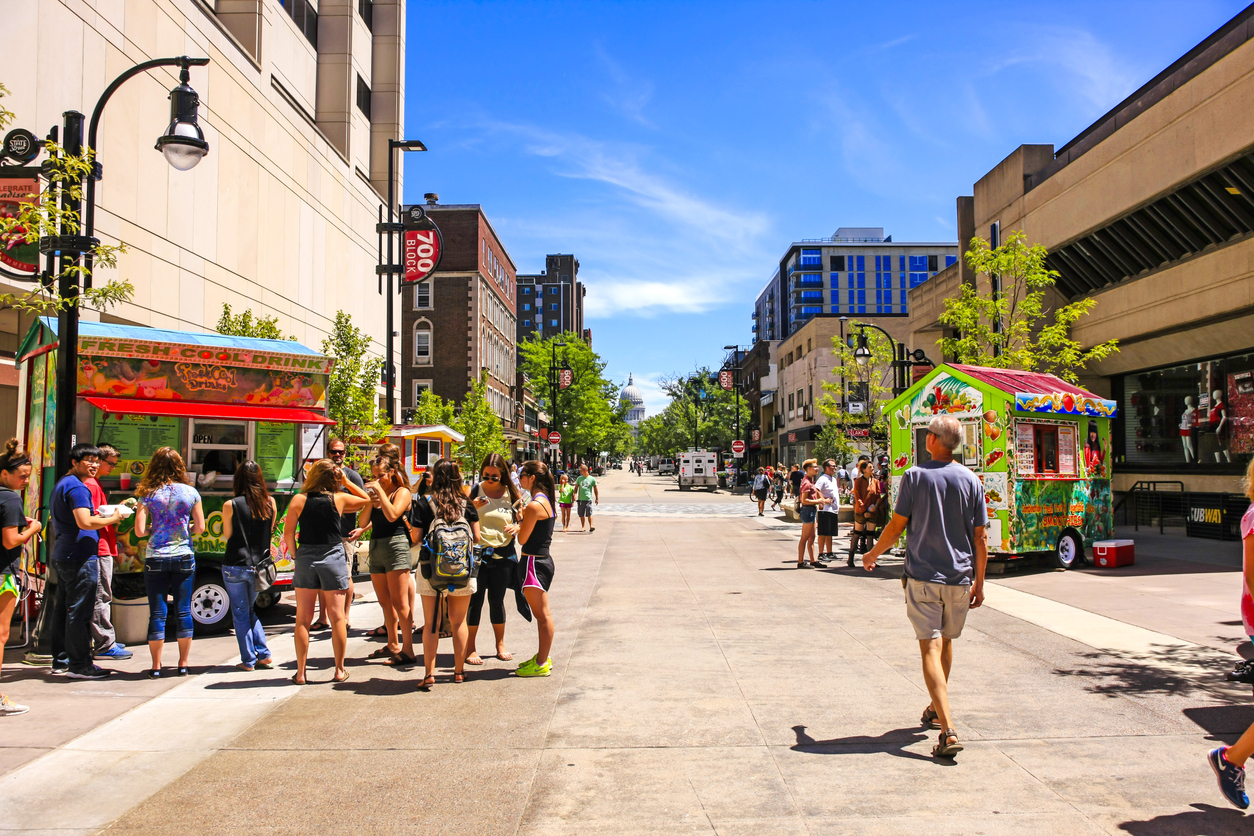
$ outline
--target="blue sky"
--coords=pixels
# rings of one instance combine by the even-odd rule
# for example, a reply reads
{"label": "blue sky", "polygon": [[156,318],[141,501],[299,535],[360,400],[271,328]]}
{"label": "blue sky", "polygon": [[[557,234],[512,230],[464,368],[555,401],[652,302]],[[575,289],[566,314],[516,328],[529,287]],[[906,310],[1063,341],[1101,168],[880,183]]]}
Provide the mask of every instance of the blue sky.
{"label": "blue sky", "polygon": [[430,152],[406,155],[406,202],[437,191],[445,203],[481,203],[521,272],[539,272],[546,253],[575,253],[588,288],[586,321],[615,381],[634,373],[651,415],[665,405],[657,378],[720,362],[724,344],[750,342],[751,304],[791,240],[829,236],[838,226],[881,226],[897,240],[954,241],[954,199],[1023,142],[1061,145],[1236,14],[1243,2],[829,3],[601,3],[425,2],[408,5],[406,119],[408,136],[424,140]]}

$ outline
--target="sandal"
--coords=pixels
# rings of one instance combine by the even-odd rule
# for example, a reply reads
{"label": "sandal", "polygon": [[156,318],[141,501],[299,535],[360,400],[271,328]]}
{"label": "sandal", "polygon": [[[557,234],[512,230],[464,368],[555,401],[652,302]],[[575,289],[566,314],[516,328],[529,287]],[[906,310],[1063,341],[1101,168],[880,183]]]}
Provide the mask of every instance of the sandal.
{"label": "sandal", "polygon": [[313,622],[309,628],[310,632],[320,631],[323,630],[328,629],[330,625],[328,623],[320,622]]}
{"label": "sandal", "polygon": [[472,658],[469,657],[465,659],[465,664],[476,666],[481,666],[485,664],[483,659],[477,656]]}
{"label": "sandal", "polygon": [[302,686],[307,683],[304,681],[298,681],[299,674],[295,674],[291,677],[290,681],[294,684],[298,686]]}
{"label": "sandal", "polygon": [[342,677],[338,675],[333,677],[333,683],[342,683],[348,680],[351,674],[346,670],[344,672]]}
{"label": "sandal", "polygon": [[407,654],[402,651],[394,655],[382,664],[394,667],[400,667],[412,665],[416,663],[416,658]]}
{"label": "sandal", "polygon": [[930,705],[924,711],[920,720],[921,725],[927,728],[935,730],[940,729],[938,713],[934,711]]}
{"label": "sandal", "polygon": [[514,658],[512,653],[507,651],[505,652],[498,652],[497,657],[500,661],[510,661]]}
{"label": "sandal", "polygon": [[366,658],[369,660],[385,658],[384,659],[393,657],[395,654],[386,647],[382,647],[369,654]]}
{"label": "sandal", "polygon": [[382,638],[386,639],[388,634],[387,631],[386,626],[379,626],[368,634],[369,637]]}
{"label": "sandal", "polygon": [[937,745],[933,747],[932,753],[933,757],[939,757],[952,758],[964,748],[958,740],[957,736],[953,729],[946,729],[939,735]]}
{"label": "sandal", "polygon": [[452,682],[459,684],[465,682],[465,675],[464,671],[462,672],[454,672]]}
{"label": "sandal", "polygon": [[429,692],[435,683],[435,676],[433,675],[428,675],[419,683],[418,688],[419,691]]}
{"label": "sandal", "polygon": [[268,670],[274,667],[271,657],[263,660],[258,660],[255,664],[256,669]]}

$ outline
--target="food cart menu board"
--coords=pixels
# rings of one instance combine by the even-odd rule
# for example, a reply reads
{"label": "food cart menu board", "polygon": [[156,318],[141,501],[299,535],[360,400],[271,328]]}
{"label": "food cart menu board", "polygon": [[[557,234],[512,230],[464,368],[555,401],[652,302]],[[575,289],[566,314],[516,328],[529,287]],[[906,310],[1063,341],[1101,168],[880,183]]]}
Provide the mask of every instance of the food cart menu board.
{"label": "food cart menu board", "polygon": [[1059,426],[1058,431],[1058,471],[1060,476],[1068,475],[1072,476],[1076,475],[1076,428]]}
{"label": "food cart menu board", "polygon": [[1028,424],[1017,424],[1017,430],[1015,454],[1018,475],[1029,476],[1035,475],[1035,438],[1034,425]]}
{"label": "food cart menu board", "polygon": [[285,423],[257,422],[255,434],[256,459],[268,481],[281,481],[291,479],[293,472],[293,460],[296,438],[296,425]]}
{"label": "food cart menu board", "polygon": [[167,446],[180,450],[180,423],[177,417],[138,415],[106,415],[97,409],[95,416],[95,438],[98,443],[110,443],[119,450],[119,467],[137,475],[143,472],[153,453],[161,447]]}

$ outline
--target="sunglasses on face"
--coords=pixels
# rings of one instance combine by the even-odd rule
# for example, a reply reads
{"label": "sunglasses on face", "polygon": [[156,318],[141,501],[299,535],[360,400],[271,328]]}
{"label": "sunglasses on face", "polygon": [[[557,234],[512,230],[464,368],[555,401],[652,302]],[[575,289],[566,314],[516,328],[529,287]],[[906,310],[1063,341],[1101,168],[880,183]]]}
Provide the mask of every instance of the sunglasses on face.
{"label": "sunglasses on face", "polygon": [[501,482],[501,477],[497,475],[485,475],[482,477],[482,481],[489,482]]}
{"label": "sunglasses on face", "polygon": [[344,450],[333,450],[328,453],[332,457],[340,457],[345,455],[346,451]]}

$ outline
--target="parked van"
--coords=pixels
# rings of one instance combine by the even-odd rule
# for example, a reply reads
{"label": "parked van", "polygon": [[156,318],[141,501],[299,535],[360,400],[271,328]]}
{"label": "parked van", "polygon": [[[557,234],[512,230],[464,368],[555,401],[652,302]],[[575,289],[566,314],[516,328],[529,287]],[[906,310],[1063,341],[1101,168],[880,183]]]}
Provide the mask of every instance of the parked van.
{"label": "parked van", "polygon": [[676,471],[676,464],[673,458],[662,457],[658,459],[657,469],[658,475],[674,475]]}
{"label": "parked van", "polygon": [[681,453],[679,463],[679,473],[678,482],[681,491],[696,487],[707,487],[714,491],[718,487],[717,465],[717,456],[714,452],[697,451]]}

